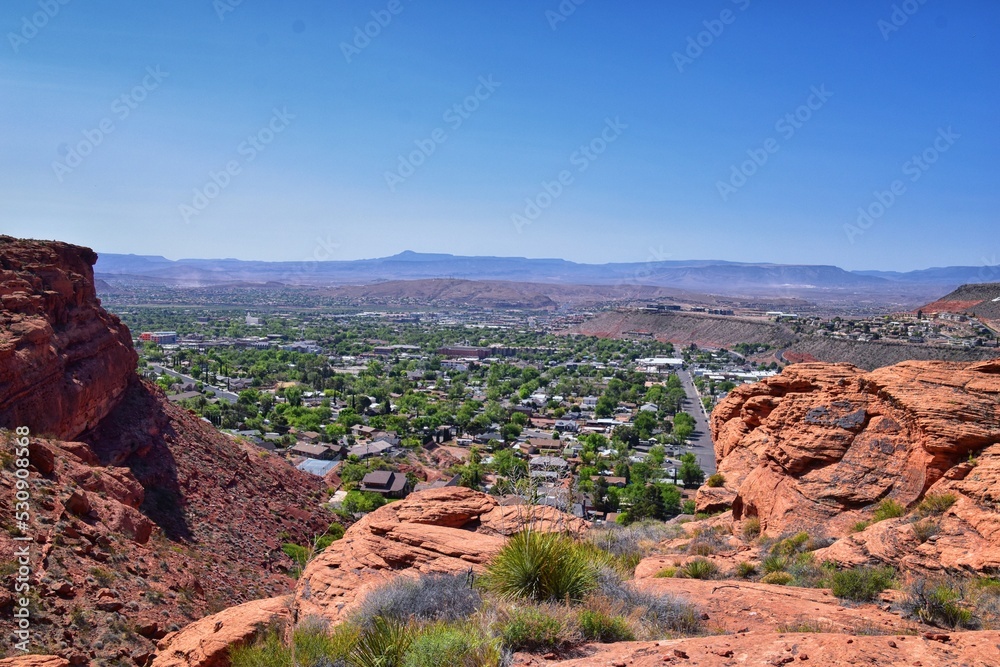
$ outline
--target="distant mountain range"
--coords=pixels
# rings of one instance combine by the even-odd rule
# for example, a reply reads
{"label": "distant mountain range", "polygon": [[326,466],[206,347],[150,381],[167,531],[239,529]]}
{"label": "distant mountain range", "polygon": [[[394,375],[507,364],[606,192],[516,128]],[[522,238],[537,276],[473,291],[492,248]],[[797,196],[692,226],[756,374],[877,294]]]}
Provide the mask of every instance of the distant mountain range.
{"label": "distant mountain range", "polygon": [[406,251],[390,257],[347,261],[266,262],[231,259],[183,259],[174,261],[158,256],[100,254],[95,271],[100,279],[116,282],[131,281],[180,287],[199,287],[238,282],[278,282],[293,285],[327,286],[368,284],[385,281],[437,279],[495,280],[558,284],[595,285],[643,285],[725,295],[780,295],[813,298],[873,294],[917,303],[920,298],[939,295],[965,283],[985,282],[996,277],[989,267],[947,267],[908,272],[868,271],[847,271],[836,266],[745,263],[712,260],[666,261],[635,263],[583,264],[560,259],[534,259],[514,257],[474,257]]}

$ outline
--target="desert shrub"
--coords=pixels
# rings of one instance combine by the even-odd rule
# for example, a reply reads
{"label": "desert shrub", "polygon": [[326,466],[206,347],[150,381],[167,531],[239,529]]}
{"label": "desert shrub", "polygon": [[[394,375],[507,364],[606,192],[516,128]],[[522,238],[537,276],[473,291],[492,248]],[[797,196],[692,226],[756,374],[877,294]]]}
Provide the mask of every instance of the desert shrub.
{"label": "desert shrub", "polygon": [[938,522],[931,519],[926,519],[913,523],[911,527],[916,538],[922,543],[926,542],[929,539],[940,532],[940,526]]}
{"label": "desert shrub", "polygon": [[440,623],[425,627],[418,632],[409,645],[403,661],[403,667],[499,667],[503,662],[504,654],[497,640],[485,638],[475,627],[451,625]]}
{"label": "desert shrub", "polygon": [[776,571],[767,574],[761,578],[760,582],[775,585],[786,585],[792,582],[794,578],[790,573],[782,571]]}
{"label": "desert shrub", "polygon": [[580,612],[578,622],[582,633],[586,639],[603,643],[609,643],[634,640],[635,636],[630,627],[627,619],[617,615],[612,615],[596,610],[586,609]]}
{"label": "desert shrub", "polygon": [[758,517],[751,517],[744,522],[742,529],[743,537],[748,541],[755,539],[761,534],[761,525]]}
{"label": "desert shrub", "polygon": [[791,561],[786,571],[793,577],[793,585],[801,587],[823,587],[828,586],[830,577],[836,570],[836,565],[830,562],[820,565],[816,563],[812,553],[806,552],[796,555]]}
{"label": "desert shrub", "polygon": [[281,548],[284,553],[301,569],[306,565],[311,555],[311,550],[307,547],[292,543],[284,543]]}
{"label": "desert shrub", "polygon": [[247,645],[234,647],[230,651],[230,658],[232,667],[293,667],[292,652],[290,648],[285,645],[277,628],[272,628],[265,632],[257,641]]}
{"label": "desert shrub", "polygon": [[746,579],[754,576],[757,572],[757,568],[755,564],[751,562],[744,561],[739,563],[736,568],[736,575],[741,578]]}
{"label": "desert shrub", "polygon": [[403,622],[411,619],[421,621],[453,621],[463,619],[475,613],[480,607],[482,600],[480,593],[471,587],[467,575],[447,574],[431,574],[412,579],[397,578],[370,592],[364,599],[354,619],[360,626],[369,627],[375,618],[384,618]]}
{"label": "desert shrub", "polygon": [[527,598],[539,601],[554,600],[567,600],[579,601],[597,585],[596,568],[588,559],[585,552],[569,537],[560,534],[526,531],[513,536],[497,554],[488,567],[485,580],[488,587],[502,598]]}
{"label": "desert shrub", "polygon": [[696,510],[696,505],[694,500],[688,500],[683,501],[682,506],[682,514],[694,514]]}
{"label": "desert shrub", "polygon": [[761,563],[761,567],[766,574],[777,572],[782,572],[786,570],[788,566],[788,557],[783,555],[772,553],[765,557]]}
{"label": "desert shrub", "polygon": [[348,623],[340,624],[330,633],[326,620],[310,616],[293,631],[293,639],[295,650],[295,662],[298,667],[329,667],[333,665],[345,665],[357,641],[360,632],[357,626]]}
{"label": "desert shrub", "polygon": [[533,652],[557,650],[576,641],[573,631],[556,611],[542,605],[528,605],[510,609],[506,618],[501,621],[499,633],[505,647],[513,651],[526,651]]}
{"label": "desert shrub", "polygon": [[665,524],[661,522],[645,521],[633,523],[627,526],[613,525],[591,530],[587,536],[587,541],[615,558],[618,567],[626,574],[631,574],[641,559],[649,555],[661,541],[679,536],[682,532],[679,526]]}
{"label": "desert shrub", "polygon": [[851,527],[851,532],[861,532],[868,528],[872,522],[865,520],[854,523]]}
{"label": "desert shrub", "polygon": [[711,530],[701,532],[688,544],[687,553],[703,556],[712,555],[726,549],[729,546],[721,534]]}
{"label": "desert shrub", "polygon": [[917,514],[923,517],[942,514],[946,511],[956,502],[957,498],[954,494],[948,493],[942,494],[928,494],[917,506],[915,510]]}
{"label": "desert shrub", "polygon": [[979,626],[979,620],[966,605],[961,584],[952,580],[929,581],[921,578],[916,580],[908,587],[902,604],[904,611],[925,623],[955,629],[961,628],[973,629]]}
{"label": "desert shrub", "polygon": [[678,568],[672,567],[667,567],[658,571],[655,575],[656,578],[671,578],[675,576]]}
{"label": "desert shrub", "polygon": [[861,602],[869,602],[878,598],[882,591],[892,586],[895,579],[895,571],[889,567],[869,567],[863,566],[834,572],[831,578],[831,591],[838,598]]}
{"label": "desert shrub", "polygon": [[699,632],[701,624],[700,615],[695,607],[684,600],[671,595],[657,594],[638,590],[632,582],[624,580],[620,577],[601,577],[599,587],[595,594],[635,615],[641,625],[646,639],[658,639],[668,635],[689,635]]}
{"label": "desert shrub", "polygon": [[350,660],[351,667],[403,667],[405,657],[415,635],[414,627],[394,619],[376,617],[359,635],[351,653]]}
{"label": "desert shrub", "polygon": [[703,558],[694,558],[686,563],[678,570],[677,575],[685,578],[702,579],[711,579],[716,577],[719,571],[716,564]]}
{"label": "desert shrub", "polygon": [[808,533],[804,532],[800,532],[787,538],[780,540],[772,549],[771,553],[786,556],[791,556],[805,550],[810,541],[810,537]]}
{"label": "desert shrub", "polygon": [[714,488],[722,487],[725,482],[725,476],[719,473],[715,473],[708,477],[706,481],[706,486]]}
{"label": "desert shrub", "polygon": [[873,522],[878,522],[889,519],[903,516],[906,512],[905,506],[896,501],[888,498],[881,501],[876,507],[873,513]]}

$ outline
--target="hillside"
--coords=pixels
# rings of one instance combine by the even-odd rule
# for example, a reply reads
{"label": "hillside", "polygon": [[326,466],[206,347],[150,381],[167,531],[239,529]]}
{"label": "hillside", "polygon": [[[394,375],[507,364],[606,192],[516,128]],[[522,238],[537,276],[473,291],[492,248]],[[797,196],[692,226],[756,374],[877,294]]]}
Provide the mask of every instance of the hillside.
{"label": "hillside", "polygon": [[1000,283],[984,283],[980,284],[969,284],[963,285],[945,296],[920,308],[924,313],[933,314],[944,312],[953,313],[972,314],[981,319],[994,322],[1000,322]]}
{"label": "hillside", "polygon": [[10,637],[14,627],[16,552],[28,543],[32,646],[82,665],[92,660],[105,664],[144,664],[160,638],[172,629],[231,605],[291,590],[291,561],[281,552],[281,542],[306,543],[329,526],[330,518],[317,502],[324,497],[323,482],[222,434],[188,412],[169,403],[158,388],[135,375],[136,355],[126,326],[102,309],[94,293],[92,250],[66,244],[28,242],[0,238],[0,379],[0,427],[29,429],[29,520],[15,526],[14,499],[19,470],[11,431],[4,431],[0,479],[0,556],[5,593],[0,594],[0,630]]}
{"label": "hillside", "polygon": [[782,354],[782,360],[793,362],[803,361],[846,362],[869,370],[907,360],[971,361],[989,359],[997,355],[996,348],[960,348],[910,344],[901,342],[845,340],[797,333],[789,325],[756,319],[685,312],[646,313],[632,310],[618,310],[601,313],[561,333],[590,335],[607,338],[622,338],[628,332],[644,332],[652,334],[656,339],[683,346],[693,344],[700,347],[729,348],[740,343],[762,343],[770,345]]}

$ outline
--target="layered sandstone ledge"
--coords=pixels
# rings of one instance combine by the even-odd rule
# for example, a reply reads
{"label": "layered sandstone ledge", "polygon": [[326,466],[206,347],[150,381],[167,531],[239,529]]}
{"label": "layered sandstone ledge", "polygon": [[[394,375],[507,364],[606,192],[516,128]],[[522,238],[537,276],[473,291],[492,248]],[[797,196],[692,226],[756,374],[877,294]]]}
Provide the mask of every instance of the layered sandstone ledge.
{"label": "layered sandstone ledge", "polygon": [[96,425],[116,405],[136,367],[137,359],[127,327],[101,307],[94,288],[93,266],[98,256],[90,249],[63,243],[22,240],[0,235],[0,427],[28,426],[34,434],[70,441]]}

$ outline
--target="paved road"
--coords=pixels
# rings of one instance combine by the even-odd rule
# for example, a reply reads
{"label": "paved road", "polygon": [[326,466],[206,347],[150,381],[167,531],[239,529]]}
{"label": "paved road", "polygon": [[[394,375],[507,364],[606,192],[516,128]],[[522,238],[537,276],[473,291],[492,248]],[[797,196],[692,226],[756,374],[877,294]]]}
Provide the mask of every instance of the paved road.
{"label": "paved road", "polygon": [[698,463],[705,472],[707,477],[716,471],[716,466],[714,446],[708,426],[708,417],[694,383],[690,371],[682,370],[677,373],[687,393],[688,399],[684,410],[693,416],[696,423],[694,433],[687,443],[693,446],[691,451],[695,453],[698,459]]}
{"label": "paved road", "polygon": [[[186,382],[197,383],[198,381],[194,377],[180,373],[159,365],[151,364],[152,369],[161,375],[166,374],[180,379]],[[215,392],[215,396],[220,400],[229,403],[234,403],[238,400],[238,395],[216,386],[205,384],[204,387]]]}

